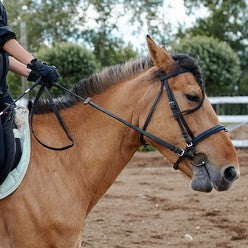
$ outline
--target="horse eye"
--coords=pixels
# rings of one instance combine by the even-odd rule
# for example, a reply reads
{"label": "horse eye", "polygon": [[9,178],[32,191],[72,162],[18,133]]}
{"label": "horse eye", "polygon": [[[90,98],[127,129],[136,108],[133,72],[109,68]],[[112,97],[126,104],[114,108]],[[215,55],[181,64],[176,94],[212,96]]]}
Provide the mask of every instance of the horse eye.
{"label": "horse eye", "polygon": [[189,101],[194,102],[200,102],[200,97],[198,95],[194,95],[186,94],[186,97]]}

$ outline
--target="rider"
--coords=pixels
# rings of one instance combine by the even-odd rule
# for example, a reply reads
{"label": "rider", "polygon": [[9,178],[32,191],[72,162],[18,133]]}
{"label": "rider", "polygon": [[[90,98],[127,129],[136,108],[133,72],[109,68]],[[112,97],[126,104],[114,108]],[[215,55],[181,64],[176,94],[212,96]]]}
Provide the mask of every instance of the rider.
{"label": "rider", "polygon": [[[12,103],[13,100],[8,90],[8,87],[6,81],[6,77],[9,70],[27,78],[30,81],[35,81],[39,78],[48,85],[57,80],[58,76],[57,69],[53,66],[48,65],[44,64],[36,59],[28,52],[22,47],[16,39],[15,33],[10,30],[7,23],[7,15],[6,10],[4,6],[0,0],[0,113],[4,108],[6,103]],[[4,159],[4,150],[3,133],[2,126],[0,123],[0,169]]]}

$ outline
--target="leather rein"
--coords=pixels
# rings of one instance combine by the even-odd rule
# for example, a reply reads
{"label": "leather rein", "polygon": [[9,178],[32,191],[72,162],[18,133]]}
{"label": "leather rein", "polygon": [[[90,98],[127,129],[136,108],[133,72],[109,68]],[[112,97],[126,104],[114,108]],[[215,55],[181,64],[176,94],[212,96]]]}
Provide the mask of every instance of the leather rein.
{"label": "leather rein", "polygon": [[[90,97],[84,98],[67,89],[61,85],[57,83],[52,84],[61,90],[70,94],[82,101],[85,105],[89,105],[98,110],[140,133],[140,139],[142,144],[145,145],[148,143],[144,140],[144,136],[152,140],[175,153],[179,155],[179,157],[175,163],[173,167],[175,170],[179,169],[179,165],[184,158],[188,158],[192,160],[196,155],[195,149],[196,145],[210,136],[221,131],[226,131],[226,129],[223,125],[219,124],[203,132],[195,137],[191,131],[179,107],[171,89],[168,83],[168,79],[176,76],[183,73],[189,72],[191,71],[183,69],[177,72],[169,74],[166,74],[162,72],[159,73],[159,77],[161,82],[161,86],[157,94],[151,109],[148,115],[144,125],[142,129],[125,120],[109,111],[99,106],[92,101]],[[59,151],[60,150],[66,150],[74,145],[74,141],[63,120],[59,113],[59,111],[50,94],[48,90],[44,84],[42,84],[38,93],[31,107],[30,116],[30,121],[31,131],[38,142],[46,148]],[[45,92],[49,101],[51,107],[56,116],[59,123],[62,127],[68,139],[70,140],[71,144],[61,147],[52,147],[45,144],[38,138],[33,129],[33,117],[35,110],[35,108],[43,92]],[[157,104],[164,89],[166,92],[168,97],[171,110],[179,126],[186,143],[186,148],[182,149],[171,144],[157,137],[146,131],[146,130],[151,119]]]}

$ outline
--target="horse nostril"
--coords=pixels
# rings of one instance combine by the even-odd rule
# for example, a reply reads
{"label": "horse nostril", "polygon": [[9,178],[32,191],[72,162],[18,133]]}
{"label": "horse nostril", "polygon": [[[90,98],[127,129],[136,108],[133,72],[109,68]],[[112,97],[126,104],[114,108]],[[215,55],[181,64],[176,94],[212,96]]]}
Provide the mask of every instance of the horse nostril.
{"label": "horse nostril", "polygon": [[238,175],[237,170],[232,166],[225,168],[224,172],[223,173],[224,178],[228,181],[231,182],[235,180],[236,178],[237,180]]}

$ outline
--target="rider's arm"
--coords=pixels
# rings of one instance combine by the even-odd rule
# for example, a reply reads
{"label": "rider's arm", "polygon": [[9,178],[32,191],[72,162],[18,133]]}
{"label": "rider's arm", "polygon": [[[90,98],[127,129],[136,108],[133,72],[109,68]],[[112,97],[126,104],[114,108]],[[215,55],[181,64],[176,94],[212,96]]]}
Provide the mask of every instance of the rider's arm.
{"label": "rider's arm", "polygon": [[9,70],[22,76],[27,77],[28,77],[28,74],[29,76],[31,70],[27,68],[28,67],[14,58],[10,56],[9,59]]}
{"label": "rider's arm", "polygon": [[5,8],[1,1],[0,3],[0,51],[2,52],[4,51],[8,53],[24,64],[26,65],[34,59],[34,57],[29,53],[17,42],[15,33],[13,31],[12,32],[8,26],[7,13]]}
{"label": "rider's arm", "polygon": [[11,58],[10,65],[10,69],[22,75],[27,76],[27,72],[24,68],[22,64],[26,65],[27,67],[31,69],[31,73],[28,76],[28,80],[32,81],[36,81],[37,77],[41,77],[45,81],[47,85],[57,81],[59,75],[56,68],[52,66],[44,64],[36,59],[27,51],[22,47],[16,39],[15,33],[10,30],[8,26],[7,19],[7,14],[5,8],[0,0],[0,52],[6,52],[11,55],[19,61],[21,62],[20,64],[15,61]]}
{"label": "rider's arm", "polygon": [[[44,64],[36,59],[28,52],[14,39],[10,39],[3,45],[3,49],[11,55],[21,62],[22,63],[17,63],[17,61],[13,60],[10,63],[10,70],[11,70],[20,74],[24,76],[28,77],[28,80],[33,81],[35,81],[40,77],[46,80],[47,83],[51,84],[57,80],[59,76],[57,70],[57,69],[52,66]],[[25,66],[27,66],[28,64],[29,71],[25,70]],[[27,75],[27,72],[31,72],[32,71],[33,72]]]}
{"label": "rider's arm", "polygon": [[22,47],[16,39],[10,39],[3,45],[3,49],[11,55],[21,62],[26,65],[30,63],[34,58],[33,56]]}

